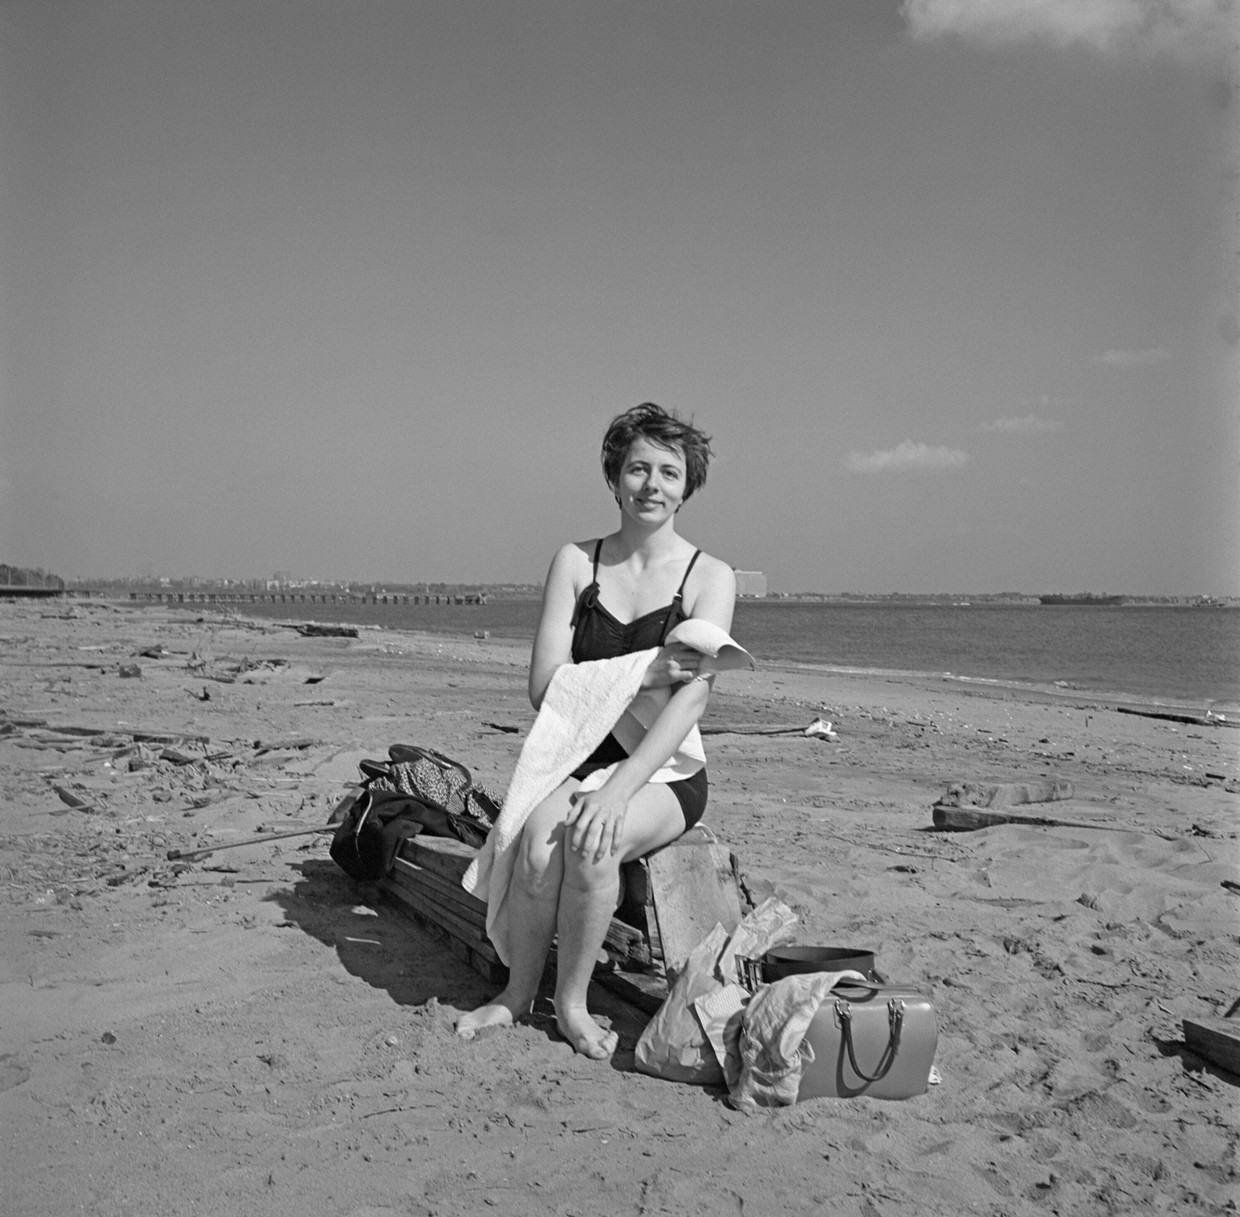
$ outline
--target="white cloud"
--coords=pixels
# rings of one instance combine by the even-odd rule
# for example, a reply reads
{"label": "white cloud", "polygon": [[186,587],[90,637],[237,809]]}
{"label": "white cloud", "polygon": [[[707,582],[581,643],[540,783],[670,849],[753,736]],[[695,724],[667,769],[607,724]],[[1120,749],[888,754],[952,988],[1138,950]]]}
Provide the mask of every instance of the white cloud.
{"label": "white cloud", "polygon": [[1103,54],[1170,54],[1186,58],[1228,55],[1235,39],[1235,18],[1231,0],[904,0],[901,12],[913,37],[928,40],[950,34],[988,47],[1041,41],[1057,47],[1084,46]]}
{"label": "white cloud", "polygon": [[1021,434],[1058,432],[1064,430],[1064,424],[1058,420],[1044,419],[1031,414],[1021,418],[1002,418],[983,424],[981,430],[987,433]]}
{"label": "white cloud", "polygon": [[852,452],[848,455],[847,464],[851,472],[863,474],[914,470],[918,471],[951,469],[964,465],[969,459],[966,452],[941,446],[935,447],[906,440],[893,449],[876,451],[869,453]]}
{"label": "white cloud", "polygon": [[1128,350],[1109,349],[1093,357],[1092,362],[1106,366],[1122,368],[1147,365],[1160,362],[1171,357],[1170,352],[1160,346],[1152,348]]}

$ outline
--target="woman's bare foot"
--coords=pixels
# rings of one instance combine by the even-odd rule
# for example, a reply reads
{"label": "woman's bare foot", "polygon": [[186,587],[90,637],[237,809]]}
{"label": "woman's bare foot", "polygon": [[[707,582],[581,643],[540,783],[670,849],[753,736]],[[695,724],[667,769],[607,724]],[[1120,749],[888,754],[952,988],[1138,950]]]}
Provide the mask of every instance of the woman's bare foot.
{"label": "woman's bare foot", "polygon": [[584,1006],[570,1006],[563,1009],[556,1005],[556,1025],[563,1038],[580,1054],[594,1060],[608,1060],[618,1048],[619,1037],[615,1031],[604,1030],[592,1017]]}
{"label": "woman's bare foot", "polygon": [[529,1009],[527,1005],[523,1007],[509,1001],[502,992],[496,999],[461,1016],[455,1025],[455,1032],[458,1037],[468,1040],[473,1039],[480,1031],[495,1027],[511,1027],[519,1015]]}

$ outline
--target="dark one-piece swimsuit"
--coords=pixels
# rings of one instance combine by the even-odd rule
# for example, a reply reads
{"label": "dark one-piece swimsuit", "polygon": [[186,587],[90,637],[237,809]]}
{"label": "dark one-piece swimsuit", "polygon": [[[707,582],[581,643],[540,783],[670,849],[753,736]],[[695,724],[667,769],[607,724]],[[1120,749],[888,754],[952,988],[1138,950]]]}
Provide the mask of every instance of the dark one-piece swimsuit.
{"label": "dark one-piece swimsuit", "polygon": [[[676,594],[669,605],[652,611],[627,624],[618,621],[599,601],[598,566],[602,542],[598,540],[593,555],[593,580],[578,597],[572,620],[573,634],[571,657],[574,663],[612,658],[663,645],[669,631],[687,618],[682,603],[686,581],[701,551],[695,551]],[[699,822],[705,812],[708,790],[707,771],[703,768],[691,777],[670,782],[666,785],[679,802],[687,829]],[[609,734],[572,776],[579,779],[596,770],[624,760],[629,755],[613,734]]]}

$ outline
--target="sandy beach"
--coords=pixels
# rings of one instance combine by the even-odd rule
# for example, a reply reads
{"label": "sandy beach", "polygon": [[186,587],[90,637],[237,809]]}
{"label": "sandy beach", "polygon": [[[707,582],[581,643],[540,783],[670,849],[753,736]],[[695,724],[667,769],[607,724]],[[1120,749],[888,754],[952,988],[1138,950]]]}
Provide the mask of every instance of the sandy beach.
{"label": "sandy beach", "polygon": [[[882,973],[931,994],[940,1025],[937,1086],[908,1102],[821,1099],[750,1116],[729,1108],[723,1091],[666,1083],[634,1071],[632,1052],[644,1018],[602,992],[598,1006],[622,1037],[617,1057],[602,1065],[577,1057],[556,1035],[545,999],[523,1026],[460,1042],[452,1020],[489,994],[483,979],[330,862],[325,835],[280,838],[174,864],[166,853],[324,824],[365,759],[400,741],[430,745],[462,760],[501,793],[533,716],[525,695],[526,650],[508,643],[363,629],[357,638],[305,637],[290,625],[127,602],[60,601],[0,603],[0,878],[4,913],[0,957],[0,1211],[18,1217],[186,1215],[653,1215],[1236,1213],[1240,1081],[1187,1051],[1181,1020],[1226,1015],[1240,999],[1240,729],[1133,716],[1087,698],[770,666],[722,677],[703,726],[789,727],[785,734],[709,733],[712,829],[737,853],[749,892],[782,898],[802,919],[798,942],[875,949]],[[931,806],[953,781],[1030,782],[1053,776],[1072,782],[1075,798],[1025,809],[1081,826],[1006,825],[963,834],[932,831]],[[839,739],[808,738],[792,728],[831,719]]]}

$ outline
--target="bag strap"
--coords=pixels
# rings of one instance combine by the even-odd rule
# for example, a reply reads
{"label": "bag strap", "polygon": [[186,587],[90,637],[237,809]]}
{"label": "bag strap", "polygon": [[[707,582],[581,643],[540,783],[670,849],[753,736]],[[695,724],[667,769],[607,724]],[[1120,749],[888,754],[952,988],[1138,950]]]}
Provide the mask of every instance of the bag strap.
{"label": "bag strap", "polygon": [[859,1078],[868,1083],[876,1082],[886,1075],[894,1063],[897,1051],[904,1014],[904,1002],[892,996],[887,1002],[890,1033],[889,1040],[876,1072],[872,1075],[866,1074],[857,1063],[853,1041],[851,1004],[842,998],[835,998],[835,1014],[841,1029],[841,1035],[851,1067]]}

